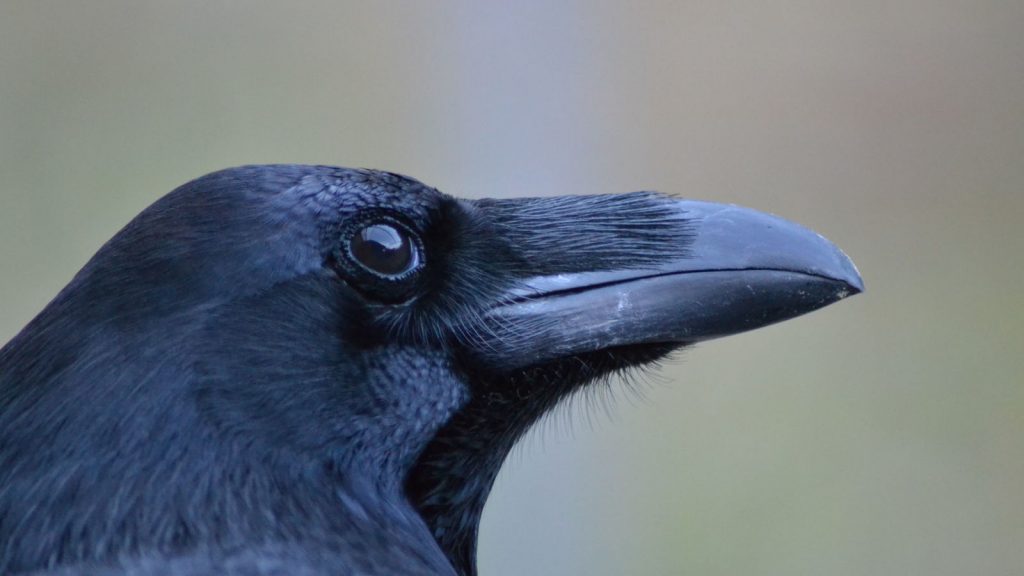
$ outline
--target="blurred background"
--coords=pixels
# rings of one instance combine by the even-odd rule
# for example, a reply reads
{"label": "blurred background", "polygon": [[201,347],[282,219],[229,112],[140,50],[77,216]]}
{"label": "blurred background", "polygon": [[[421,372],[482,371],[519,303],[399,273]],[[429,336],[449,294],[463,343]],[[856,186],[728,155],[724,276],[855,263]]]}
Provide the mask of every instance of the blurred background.
{"label": "blurred background", "polygon": [[0,2],[0,343],[7,341],[49,301],[105,240],[154,199],[181,183],[214,169],[245,163],[298,162],[381,168],[408,174],[452,194],[469,197],[602,193],[649,189],[769,210],[819,230],[851,254],[866,278],[867,293],[795,321],[696,347],[651,376],[642,396],[619,391],[607,410],[595,402],[570,404],[523,442],[508,462],[486,509],[481,544],[482,575],[703,575],[1024,574],[1024,231],[1024,3],[1010,0],[603,2],[151,2],[107,0],[99,2]]}

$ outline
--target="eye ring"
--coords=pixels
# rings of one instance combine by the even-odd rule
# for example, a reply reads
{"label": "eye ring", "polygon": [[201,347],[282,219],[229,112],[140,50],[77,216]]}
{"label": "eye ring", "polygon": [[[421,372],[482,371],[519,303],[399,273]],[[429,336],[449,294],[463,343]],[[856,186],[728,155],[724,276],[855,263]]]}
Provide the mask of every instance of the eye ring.
{"label": "eye ring", "polygon": [[347,240],[348,255],[355,263],[366,271],[382,278],[399,280],[419,267],[421,258],[418,243],[413,235],[403,226],[388,220],[369,221],[357,229]]}
{"label": "eye ring", "polygon": [[337,232],[335,248],[330,257],[330,265],[339,278],[369,301],[387,305],[399,305],[413,300],[422,287],[421,274],[427,263],[424,241],[419,232],[399,214],[381,210],[369,210],[344,223]]}

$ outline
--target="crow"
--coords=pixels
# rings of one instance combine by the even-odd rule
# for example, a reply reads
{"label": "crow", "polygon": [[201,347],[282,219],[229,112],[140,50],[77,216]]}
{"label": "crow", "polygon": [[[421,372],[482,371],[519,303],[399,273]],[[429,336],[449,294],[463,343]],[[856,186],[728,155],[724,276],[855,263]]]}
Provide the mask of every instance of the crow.
{"label": "crow", "polygon": [[522,433],[563,399],[627,370],[652,364],[681,347],[786,320],[862,291],[862,281],[851,260],[822,236],[779,218],[742,207],[678,199],[650,192],[540,198],[461,200],[398,174],[323,166],[263,165],[226,169],[191,181],[155,202],[106,243],[49,305],[0,351],[0,573],[143,575],[476,575],[475,550],[481,511],[501,464]]}

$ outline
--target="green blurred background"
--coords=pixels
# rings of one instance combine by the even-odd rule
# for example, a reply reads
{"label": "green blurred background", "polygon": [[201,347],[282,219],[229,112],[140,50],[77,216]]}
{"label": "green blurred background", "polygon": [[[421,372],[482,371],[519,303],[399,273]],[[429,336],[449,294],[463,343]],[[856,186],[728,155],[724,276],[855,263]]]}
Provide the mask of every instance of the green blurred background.
{"label": "green blurred background", "polygon": [[46,304],[106,239],[155,198],[203,172],[242,163],[299,162],[374,167],[406,173],[453,194],[470,197],[620,192],[647,188],[772,211],[822,231],[855,258],[869,292],[796,321],[698,347],[656,372],[642,397],[620,391],[608,404],[578,401],[550,419],[510,459],[489,502],[481,535],[483,575],[704,575],[1023,574],[1024,563],[1024,255],[1024,4],[1018,0],[819,1],[593,2],[72,2],[2,0],[0,9],[0,343],[9,339]]}

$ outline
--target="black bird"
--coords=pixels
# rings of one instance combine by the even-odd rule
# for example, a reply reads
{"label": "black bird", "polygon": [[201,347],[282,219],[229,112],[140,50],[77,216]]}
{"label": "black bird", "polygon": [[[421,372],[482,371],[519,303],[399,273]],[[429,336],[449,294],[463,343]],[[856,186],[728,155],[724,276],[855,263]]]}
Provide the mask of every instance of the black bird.
{"label": "black bird", "polygon": [[0,351],[0,573],[107,574],[473,575],[479,516],[500,465],[515,442],[539,417],[572,392],[629,368],[648,364],[683,346],[792,318],[862,290],[861,278],[848,258],[822,236],[778,218],[736,206],[679,200],[653,193],[465,201],[393,173],[314,166],[274,165],[231,168],[191,181],[153,204],[110,240],[46,309]]}

